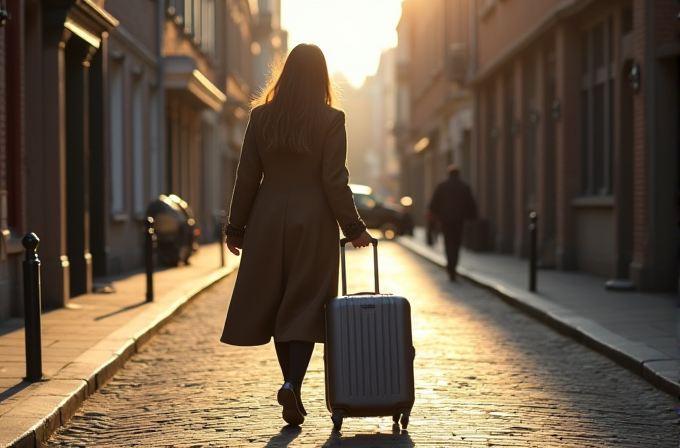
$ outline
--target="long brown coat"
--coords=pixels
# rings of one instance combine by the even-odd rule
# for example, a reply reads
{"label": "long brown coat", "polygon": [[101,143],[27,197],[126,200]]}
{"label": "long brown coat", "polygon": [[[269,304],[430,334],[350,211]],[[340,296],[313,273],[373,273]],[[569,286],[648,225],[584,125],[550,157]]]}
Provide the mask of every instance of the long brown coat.
{"label": "long brown coat", "polygon": [[326,119],[314,137],[311,153],[293,154],[265,150],[266,133],[261,126],[261,111],[266,105],[253,109],[243,142],[229,216],[230,223],[237,227],[246,227],[241,261],[221,341],[228,344],[246,346],[267,344],[272,336],[278,341],[300,340],[318,342],[325,342],[324,303],[338,294],[339,244],[339,229],[362,224],[348,184],[349,173],[346,167],[347,150],[344,112],[328,107],[325,111]]}

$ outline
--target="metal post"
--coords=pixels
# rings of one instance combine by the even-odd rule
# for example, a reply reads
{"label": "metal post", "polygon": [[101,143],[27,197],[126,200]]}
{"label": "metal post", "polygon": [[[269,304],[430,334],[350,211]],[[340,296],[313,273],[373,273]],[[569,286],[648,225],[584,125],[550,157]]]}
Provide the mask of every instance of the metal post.
{"label": "metal post", "polygon": [[145,237],[146,274],[147,278],[147,283],[146,302],[153,302],[154,298],[153,285],[153,272],[154,268],[153,263],[153,251],[156,244],[156,237],[154,229],[154,219],[151,217],[147,217],[147,231]]}
{"label": "metal post", "polygon": [[226,223],[226,210],[220,210],[219,217],[219,221],[218,230],[220,245],[220,253],[221,267],[225,267],[225,248],[224,250],[225,242],[225,236],[223,232],[223,227]]}
{"label": "metal post", "polygon": [[22,238],[22,243],[26,251],[26,257],[23,263],[24,287],[25,329],[26,371],[26,379],[29,381],[38,381],[42,379],[41,323],[41,294],[40,267],[41,263],[37,253],[37,248],[40,241],[35,233],[29,233]]}
{"label": "metal post", "polygon": [[530,291],[535,292],[536,290],[536,282],[537,260],[537,212],[531,212],[529,216],[530,218],[529,232],[530,234],[530,255],[529,288]]}

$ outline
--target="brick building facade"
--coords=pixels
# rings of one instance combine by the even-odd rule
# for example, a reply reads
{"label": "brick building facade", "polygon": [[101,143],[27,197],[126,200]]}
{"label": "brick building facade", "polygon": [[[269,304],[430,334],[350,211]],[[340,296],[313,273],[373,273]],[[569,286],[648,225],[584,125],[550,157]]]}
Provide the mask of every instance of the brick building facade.
{"label": "brick building facade", "polygon": [[[473,248],[527,257],[529,213],[536,210],[539,218],[539,262],[541,267],[589,272],[641,290],[676,290],[678,281],[679,145],[680,26],[678,2],[667,0],[468,0],[438,1],[406,0],[399,28],[400,119],[396,129],[402,153],[402,181],[421,209],[414,206],[416,217],[423,212],[433,184],[444,176],[437,171],[452,161],[462,166],[464,176],[471,182],[479,204],[480,220],[469,226],[480,238]],[[474,110],[469,158],[462,151],[449,151],[445,135],[455,135],[454,126],[444,117],[462,101],[461,111]],[[462,66],[447,51],[467,49],[466,70],[459,82],[445,82],[445,68]],[[465,94],[469,88],[474,95],[468,104]]]}
{"label": "brick building facade", "polygon": [[12,136],[4,150],[8,162],[0,168],[11,180],[5,184],[7,202],[5,236],[7,256],[0,260],[7,282],[0,296],[0,320],[21,313],[21,263],[23,248],[20,243],[22,236],[29,231],[35,232],[41,240],[43,302],[45,307],[63,306],[68,298],[91,290],[93,265],[91,216],[97,213],[102,197],[92,194],[91,184],[99,179],[106,136],[106,112],[104,106],[105,60],[107,35],[118,25],[118,21],[101,7],[101,2],[84,1],[42,2],[34,0],[15,0],[7,3],[10,18],[3,30],[6,39],[6,72],[11,73],[6,86],[8,94],[2,98],[16,112],[4,119]]}
{"label": "brick building facade", "polygon": [[528,213],[537,210],[539,218],[539,255],[542,266],[568,270],[577,269],[614,279],[631,281],[640,290],[672,290],[677,287],[678,103],[678,59],[680,55],[680,25],[676,19],[678,5],[670,0],[638,1],[536,1],[529,7],[526,1],[476,1],[477,70],[472,81],[476,99],[477,187],[482,215],[489,223],[488,245],[492,250],[526,257],[528,245]]}
{"label": "brick building facade", "polygon": [[71,297],[90,292],[108,277],[136,270],[143,266],[143,238],[147,205],[161,194],[177,194],[191,205],[204,242],[216,241],[220,210],[228,209],[235,165],[235,142],[240,143],[247,120],[248,103],[253,86],[252,21],[250,0],[66,0],[57,2],[42,0],[8,0],[9,19],[0,31],[0,321],[23,314],[21,262],[25,254],[20,238],[33,231],[42,239],[38,250],[42,263],[42,295],[44,308],[64,307]]}
{"label": "brick building facade", "polygon": [[470,180],[473,174],[471,160],[472,98],[467,81],[473,48],[471,44],[470,5],[468,0],[405,0],[402,4],[402,14],[397,28],[399,44],[396,51],[397,111],[394,130],[398,152],[401,156],[401,194],[413,198],[412,212],[416,223],[424,224],[427,204],[437,183],[444,179],[447,165],[454,162],[461,166],[463,179]]}

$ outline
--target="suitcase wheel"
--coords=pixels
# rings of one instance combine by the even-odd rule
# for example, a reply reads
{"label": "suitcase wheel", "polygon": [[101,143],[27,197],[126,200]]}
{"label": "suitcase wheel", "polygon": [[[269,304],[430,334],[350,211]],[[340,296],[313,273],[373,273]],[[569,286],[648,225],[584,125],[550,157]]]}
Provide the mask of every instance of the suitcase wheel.
{"label": "suitcase wheel", "polygon": [[410,409],[404,409],[397,412],[397,413],[393,415],[393,421],[395,425],[399,425],[400,420],[402,429],[407,429],[409,421],[410,413]]}
{"label": "suitcase wheel", "polygon": [[333,414],[332,414],[331,418],[333,422],[335,431],[340,431],[342,426],[344,414],[344,411],[340,409],[335,409],[337,410],[333,410]]}
{"label": "suitcase wheel", "polygon": [[409,421],[409,416],[408,414],[404,414],[401,418],[401,426],[403,430],[407,429]]}

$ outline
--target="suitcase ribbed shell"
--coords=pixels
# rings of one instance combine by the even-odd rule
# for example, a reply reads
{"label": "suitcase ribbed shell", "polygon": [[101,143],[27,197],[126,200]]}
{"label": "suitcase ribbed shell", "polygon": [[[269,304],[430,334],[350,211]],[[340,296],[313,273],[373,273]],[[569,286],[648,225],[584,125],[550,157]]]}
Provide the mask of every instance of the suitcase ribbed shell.
{"label": "suitcase ribbed shell", "polygon": [[327,341],[325,345],[327,402],[328,410],[343,409],[347,416],[382,416],[395,414],[398,409],[412,407],[415,398],[414,389],[412,332],[411,331],[410,304],[404,297],[389,295],[378,294],[339,297],[330,301],[326,306]]}

